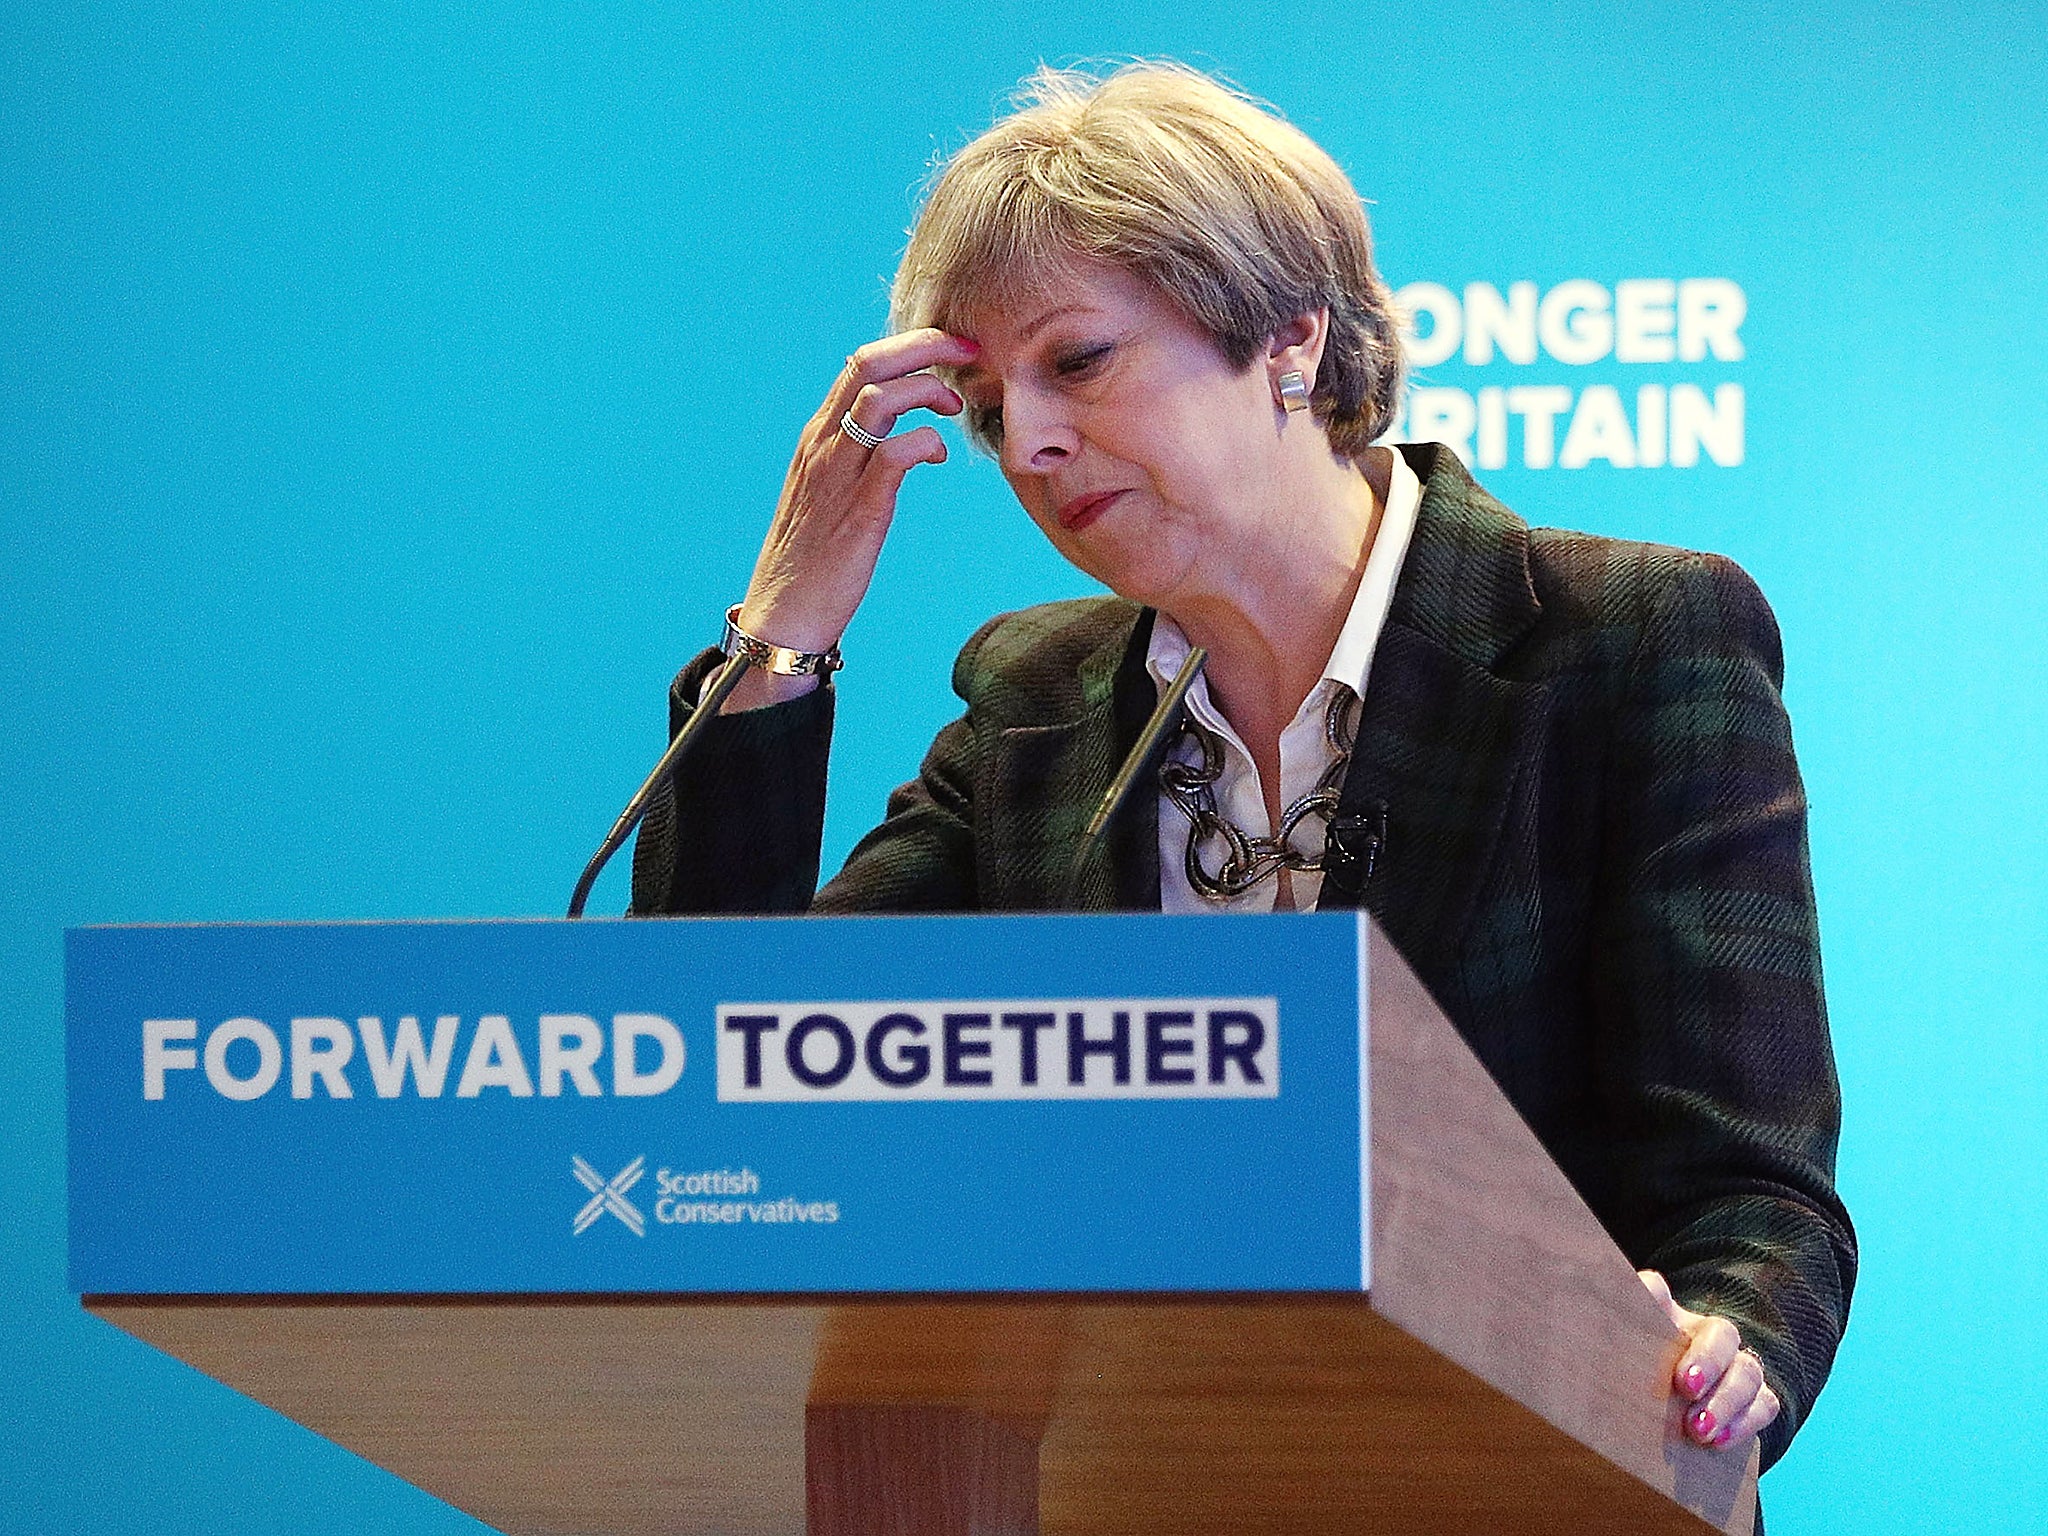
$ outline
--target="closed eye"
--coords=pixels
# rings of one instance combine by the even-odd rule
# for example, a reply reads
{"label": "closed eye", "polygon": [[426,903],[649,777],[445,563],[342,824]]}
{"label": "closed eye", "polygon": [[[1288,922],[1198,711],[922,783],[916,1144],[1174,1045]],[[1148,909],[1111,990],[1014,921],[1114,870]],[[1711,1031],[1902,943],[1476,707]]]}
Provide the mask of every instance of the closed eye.
{"label": "closed eye", "polygon": [[1084,378],[1099,367],[1109,356],[1114,346],[1110,343],[1102,343],[1061,352],[1053,360],[1053,372],[1062,379]]}

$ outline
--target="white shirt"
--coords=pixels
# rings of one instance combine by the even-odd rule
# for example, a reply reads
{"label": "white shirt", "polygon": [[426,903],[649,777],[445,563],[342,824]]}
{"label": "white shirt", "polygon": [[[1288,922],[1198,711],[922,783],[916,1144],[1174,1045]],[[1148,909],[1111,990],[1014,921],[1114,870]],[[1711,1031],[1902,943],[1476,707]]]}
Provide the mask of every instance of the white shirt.
{"label": "white shirt", "polygon": [[[1325,720],[1333,694],[1341,689],[1363,699],[1373,656],[1414,528],[1422,488],[1400,452],[1395,451],[1387,501],[1353,603],[1319,681],[1280,736],[1280,803],[1283,808],[1313,790],[1337,753],[1326,735]],[[1203,676],[1191,688],[1186,706],[1223,744],[1225,767],[1213,788],[1218,812],[1249,835],[1273,836],[1257,766],[1241,738],[1216,708]],[[1190,822],[1163,790],[1159,798],[1158,842],[1163,912],[1273,911],[1278,891],[1278,876],[1267,878],[1235,900],[1210,901],[1189,885],[1184,864]],[[1156,619],[1147,651],[1147,669],[1163,693],[1191,649],[1180,627],[1162,612]],[[1296,871],[1291,876],[1294,904],[1299,911],[1315,909],[1322,875]],[[1320,847],[1324,823],[1313,817],[1297,830],[1296,843],[1307,851]],[[1183,740],[1172,753],[1183,761],[1199,761],[1199,748]],[[1221,858],[1216,839],[1203,851],[1209,860]]]}

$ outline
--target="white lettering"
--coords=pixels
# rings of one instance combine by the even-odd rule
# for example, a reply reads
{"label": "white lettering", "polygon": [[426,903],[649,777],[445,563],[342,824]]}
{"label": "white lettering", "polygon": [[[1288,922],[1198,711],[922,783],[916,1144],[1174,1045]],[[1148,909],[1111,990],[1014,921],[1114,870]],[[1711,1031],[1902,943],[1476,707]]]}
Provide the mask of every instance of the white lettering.
{"label": "white lettering", "polygon": [[[1742,286],[1726,277],[1623,279],[1610,286],[1588,278],[1567,278],[1541,292],[1529,281],[1466,284],[1461,295],[1439,282],[1409,282],[1396,295],[1407,359],[1416,371],[1461,356],[1467,365],[1534,364],[1539,356],[1576,368],[1607,360],[1627,365],[1742,361],[1747,302]],[[1634,386],[1633,417],[1625,401],[1630,385],[1589,385],[1583,393],[1559,384],[1484,386],[1470,391],[1441,383],[1418,383],[1405,392],[1385,441],[1441,442],[1482,472],[1507,468],[1511,459],[1509,417],[1522,416],[1520,465],[1532,469],[1578,469],[1597,462],[1620,468],[1691,468],[1703,463],[1739,466],[1746,456],[1746,405],[1742,385],[1659,382]]]}
{"label": "white lettering", "polygon": [[1477,466],[1482,469],[1503,469],[1507,462],[1508,426],[1504,389],[1489,385],[1477,391]]}
{"label": "white lettering", "polygon": [[1409,441],[1444,443],[1468,463],[1471,459],[1471,437],[1476,419],[1473,397],[1462,389],[1443,387],[1419,387],[1411,392],[1407,428]]}
{"label": "white lettering", "polygon": [[1666,392],[1663,385],[1642,385],[1637,392],[1637,464],[1644,469],[1664,466],[1666,451]]}
{"label": "white lettering", "polygon": [[358,1018],[358,1028],[377,1097],[393,1099],[402,1093],[408,1069],[412,1072],[419,1097],[438,1098],[443,1092],[459,1026],[459,1016],[446,1014],[437,1017],[430,1051],[423,1043],[420,1023],[416,1016],[400,1016],[394,1042],[388,1052],[381,1018],[370,1016]]}
{"label": "white lettering", "polygon": [[1621,363],[1651,363],[1671,361],[1674,355],[1672,308],[1676,285],[1669,279],[1637,279],[1620,281],[1615,288],[1616,332],[1614,356]]}
{"label": "white lettering", "polygon": [[1538,329],[1545,350],[1557,361],[1573,365],[1586,365],[1605,357],[1614,343],[1614,321],[1609,312],[1609,294],[1604,287],[1588,280],[1575,279],[1557,284],[1545,294],[1538,311]]}
{"label": "white lettering", "polygon": [[1506,299],[1489,283],[1470,283],[1465,290],[1465,323],[1464,356],[1467,364],[1482,365],[1492,362],[1496,344],[1508,361],[1529,365],[1537,356],[1537,288],[1533,282],[1512,282]]}
{"label": "white lettering", "polygon": [[1554,455],[1554,419],[1571,408],[1572,396],[1568,387],[1554,386],[1516,386],[1507,390],[1506,403],[1509,410],[1523,416],[1523,461],[1526,467],[1534,469],[1551,467]]}
{"label": "white lettering", "polygon": [[197,1067],[196,1049],[174,1046],[168,1042],[182,1040],[192,1041],[197,1039],[197,1020],[158,1019],[143,1021],[143,1069],[144,1097],[146,1101],[159,1101],[165,1097],[165,1071],[171,1069],[188,1070]]}
{"label": "white lettering", "polygon": [[[289,1096],[295,1100],[355,1098],[355,1084],[349,1071],[360,1047],[377,1099],[404,1097],[409,1077],[416,1098],[439,1099],[446,1089],[462,1023],[459,1014],[437,1015],[429,1045],[416,1015],[400,1016],[389,1032],[382,1017],[364,1015],[354,1022],[327,1016],[296,1016],[282,1032],[253,1017],[229,1018],[206,1033],[197,1019],[145,1019],[141,1025],[142,1093],[147,1102],[165,1100],[169,1073],[202,1067],[214,1091],[234,1101],[263,1098],[289,1071]],[[614,1052],[611,1093],[632,1098],[665,1094],[681,1079],[687,1057],[685,1037],[673,1022],[659,1014],[615,1013],[609,1043],[603,1025],[585,1013],[538,1015],[540,1097],[561,1098],[572,1083],[577,1097],[602,1097],[607,1090],[599,1069],[608,1043]],[[517,1099],[536,1095],[528,1059],[508,1015],[486,1015],[479,1019],[467,1049],[455,1097],[476,1098],[494,1087]],[[970,1060],[976,1051],[971,1041],[960,1048]]]}
{"label": "white lettering", "polygon": [[1617,390],[1611,385],[1591,385],[1581,393],[1557,457],[1560,469],[1584,468],[1593,458],[1605,459],[1616,468],[1633,468],[1636,464],[1635,440]]}
{"label": "white lettering", "polygon": [[1624,364],[1742,360],[1747,353],[1738,333],[1748,310],[1742,287],[1726,277],[1623,279],[1610,289],[1587,277],[1563,280],[1542,293],[1528,280],[1509,283],[1505,297],[1494,283],[1468,283],[1461,298],[1445,285],[1426,281],[1409,282],[1394,295],[1405,355],[1411,368],[1425,369],[1448,361],[1462,349],[1465,363],[1481,367],[1498,355],[1515,364],[1534,364],[1539,349],[1557,361],[1581,367],[1611,355]]}
{"label": "white lettering", "polygon": [[573,1079],[579,1096],[593,1097],[602,1095],[602,1089],[592,1067],[603,1051],[603,1034],[596,1021],[584,1015],[566,1014],[542,1014],[539,1019],[540,1043],[539,1054],[540,1094],[545,1097],[560,1097],[564,1074]]}
{"label": "white lettering", "polygon": [[759,1176],[750,1168],[709,1170],[679,1175],[665,1166],[657,1170],[656,1185],[659,1194],[672,1196],[677,1195],[700,1196],[710,1194],[725,1196],[757,1194],[760,1188]]}
{"label": "white lettering", "polygon": [[[1442,285],[1430,282],[1416,282],[1404,286],[1394,296],[1395,306],[1403,322],[1404,352],[1411,368],[1427,368],[1445,362],[1457,352],[1463,332],[1463,312],[1456,294]],[[1425,315],[1429,316],[1430,328],[1427,334],[1418,334],[1415,322]]]}
{"label": "white lettering", "polygon": [[1696,466],[1702,445],[1714,463],[1721,466],[1739,466],[1744,460],[1745,402],[1743,386],[1728,382],[1716,387],[1711,408],[1703,391],[1697,385],[1681,384],[1672,387],[1670,394],[1670,463],[1676,467]]}
{"label": "white lettering", "polygon": [[1703,361],[1709,352],[1719,361],[1740,361],[1746,354],[1737,332],[1746,317],[1746,297],[1740,286],[1725,278],[1687,279],[1678,285],[1677,350],[1680,360],[1690,362]]}
{"label": "white lettering", "polygon": [[295,1099],[310,1099],[313,1095],[313,1078],[319,1076],[329,1097],[337,1099],[352,1098],[352,1088],[343,1070],[354,1054],[355,1038],[344,1021],[332,1018],[306,1017],[291,1019],[291,1096]]}
{"label": "white lettering", "polygon": [[837,1202],[804,1202],[786,1197],[780,1200],[763,1202],[735,1202],[683,1201],[672,1195],[662,1195],[655,1203],[655,1219],[662,1224],[835,1223],[841,1218]]}
{"label": "white lettering", "polygon": [[[282,1068],[283,1053],[276,1034],[262,1021],[250,1017],[226,1020],[210,1033],[204,1051],[204,1070],[211,1085],[224,1097],[237,1101],[250,1101],[262,1097],[277,1081]],[[258,1058],[256,1071],[247,1078],[237,1078],[230,1070],[227,1059],[229,1046],[244,1040],[254,1045]]]}
{"label": "white lettering", "polygon": [[[679,1030],[670,1020],[655,1014],[619,1013],[613,1016],[613,1093],[620,1097],[661,1095],[673,1086],[683,1073],[686,1058],[685,1043]],[[637,1045],[642,1038],[654,1040],[660,1049],[660,1061],[653,1071],[643,1074],[638,1070]]]}
{"label": "white lettering", "polygon": [[457,1088],[457,1098],[475,1098],[487,1087],[502,1087],[515,1097],[532,1097],[533,1085],[508,1018],[502,1015],[486,1015],[479,1019]]}

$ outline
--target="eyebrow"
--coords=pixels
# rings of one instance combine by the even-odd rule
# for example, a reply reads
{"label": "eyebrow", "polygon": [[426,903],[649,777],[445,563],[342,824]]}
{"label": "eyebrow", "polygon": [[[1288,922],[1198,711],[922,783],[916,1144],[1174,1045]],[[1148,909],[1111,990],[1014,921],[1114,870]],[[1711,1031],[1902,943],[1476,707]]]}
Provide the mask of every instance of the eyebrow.
{"label": "eyebrow", "polygon": [[[1026,342],[1052,321],[1062,316],[1084,311],[1089,307],[1081,304],[1069,304],[1056,307],[1037,316],[1020,330],[1018,340]],[[979,363],[969,363],[955,371],[955,377],[963,381],[977,378],[983,375]]]}
{"label": "eyebrow", "polygon": [[1057,307],[1040,315],[1020,330],[1019,336],[1020,340],[1028,340],[1052,320],[1064,315],[1080,312],[1085,309],[1085,305],[1070,304]]}

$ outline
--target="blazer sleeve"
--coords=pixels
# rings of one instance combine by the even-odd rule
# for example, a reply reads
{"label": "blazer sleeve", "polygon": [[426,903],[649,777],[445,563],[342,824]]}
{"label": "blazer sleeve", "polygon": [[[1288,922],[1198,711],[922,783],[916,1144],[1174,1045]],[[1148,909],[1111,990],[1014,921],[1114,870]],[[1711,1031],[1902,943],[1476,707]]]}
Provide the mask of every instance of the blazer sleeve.
{"label": "blazer sleeve", "polygon": [[[652,799],[635,843],[631,911],[636,915],[971,911],[977,904],[972,795],[976,733],[970,717],[955,720],[943,728],[927,753],[917,778],[891,792],[884,821],[861,840],[838,875],[818,890],[827,772],[835,697],[831,682],[784,704],[720,717]],[[688,721],[704,682],[724,658],[713,648],[693,660],[675,679],[669,694],[670,738]],[[955,689],[960,689],[993,620],[965,647],[955,668]]]}
{"label": "blazer sleeve", "polygon": [[1600,1087],[1639,1208],[1629,1213],[1631,1259],[1665,1274],[1682,1305],[1734,1319],[1784,1406],[1762,1440],[1765,1466],[1782,1454],[1825,1380],[1845,1324],[1857,1262],[1855,1237],[1833,1181],[1841,1105],[1822,992],[1818,934],[1806,839],[1806,803],[1781,694],[1782,660],[1777,626],[1759,590],[1738,567],[1717,557],[1685,556],[1649,604],[1614,722],[1606,769],[1605,866],[1614,872],[1595,908],[1591,975]]}
{"label": "blazer sleeve", "polygon": [[[632,915],[802,913],[816,888],[823,828],[826,776],[835,697],[830,681],[796,700],[723,716],[711,722],[693,750],[655,791],[637,834],[632,864]],[[673,680],[668,698],[670,740],[691,720],[703,685],[725,659],[715,647],[694,658]]]}

